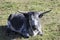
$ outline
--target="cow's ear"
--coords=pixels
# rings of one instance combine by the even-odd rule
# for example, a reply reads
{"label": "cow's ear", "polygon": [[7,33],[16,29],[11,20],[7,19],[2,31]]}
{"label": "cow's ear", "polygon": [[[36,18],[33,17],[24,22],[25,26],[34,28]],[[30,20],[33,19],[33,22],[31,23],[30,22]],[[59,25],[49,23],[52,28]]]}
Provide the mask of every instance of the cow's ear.
{"label": "cow's ear", "polygon": [[39,14],[38,18],[39,17],[40,18],[45,14],[51,11],[52,10],[47,10],[49,11],[42,12],[38,12]]}

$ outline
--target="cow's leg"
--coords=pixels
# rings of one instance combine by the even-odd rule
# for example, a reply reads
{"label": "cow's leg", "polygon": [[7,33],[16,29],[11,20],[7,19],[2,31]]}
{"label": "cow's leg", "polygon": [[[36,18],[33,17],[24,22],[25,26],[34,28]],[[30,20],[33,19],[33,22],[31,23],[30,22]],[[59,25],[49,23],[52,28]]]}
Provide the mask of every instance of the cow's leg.
{"label": "cow's leg", "polygon": [[21,32],[24,37],[28,38],[29,36],[29,35],[26,29],[23,29],[22,32]]}
{"label": "cow's leg", "polygon": [[[21,36],[28,38],[29,37],[29,33],[28,35],[25,25],[21,26],[23,27],[19,29],[21,30],[15,30],[12,26],[10,22],[11,21],[8,21],[7,28],[7,32],[10,33],[8,32],[13,31],[19,33],[21,34],[19,35],[23,35]],[[9,34],[8,33],[8,35],[9,35]]]}
{"label": "cow's leg", "polygon": [[28,31],[27,33],[28,29],[27,31],[25,27],[24,27],[20,30],[20,34],[24,37],[28,38],[29,36]]}
{"label": "cow's leg", "polygon": [[[26,28],[26,24],[24,23],[20,29],[16,31],[18,32],[24,37],[28,38],[29,36],[28,30]],[[24,19],[24,21],[25,21],[25,20]]]}

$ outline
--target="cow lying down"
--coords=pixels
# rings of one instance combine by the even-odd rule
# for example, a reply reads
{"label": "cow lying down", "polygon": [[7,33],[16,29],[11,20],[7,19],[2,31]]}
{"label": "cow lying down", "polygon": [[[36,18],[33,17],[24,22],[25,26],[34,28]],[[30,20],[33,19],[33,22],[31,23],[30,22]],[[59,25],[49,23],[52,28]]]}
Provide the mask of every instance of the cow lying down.
{"label": "cow lying down", "polygon": [[9,19],[8,17],[7,29],[9,29],[15,32],[17,32],[24,36],[25,37],[34,36],[38,35],[42,35],[43,34],[41,28],[41,24],[39,19],[46,13],[50,12],[51,10],[45,12],[39,13],[41,12],[28,12],[24,13],[24,12],[19,13],[21,12],[14,14],[10,14]]}

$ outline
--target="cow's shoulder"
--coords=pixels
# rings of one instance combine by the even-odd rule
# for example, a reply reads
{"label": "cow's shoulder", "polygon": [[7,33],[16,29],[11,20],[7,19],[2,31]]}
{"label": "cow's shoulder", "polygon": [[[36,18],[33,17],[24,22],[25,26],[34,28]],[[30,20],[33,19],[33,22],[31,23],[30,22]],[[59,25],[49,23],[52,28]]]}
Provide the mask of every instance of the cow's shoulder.
{"label": "cow's shoulder", "polygon": [[10,22],[13,27],[14,28],[18,30],[19,29],[23,26],[23,23],[24,25],[26,20],[24,15],[22,14],[10,14],[10,17],[9,15],[8,21],[10,21]]}

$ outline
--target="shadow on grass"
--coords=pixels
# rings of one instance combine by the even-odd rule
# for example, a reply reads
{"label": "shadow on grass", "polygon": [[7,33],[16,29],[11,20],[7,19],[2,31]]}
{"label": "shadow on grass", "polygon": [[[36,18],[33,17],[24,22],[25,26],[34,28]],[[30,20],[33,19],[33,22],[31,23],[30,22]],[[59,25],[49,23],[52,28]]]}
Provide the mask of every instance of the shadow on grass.
{"label": "shadow on grass", "polygon": [[7,26],[5,24],[4,26],[0,26],[0,40],[10,40],[18,38],[20,38],[21,40],[22,36],[21,35],[17,33],[12,31],[7,33],[6,28]]}

